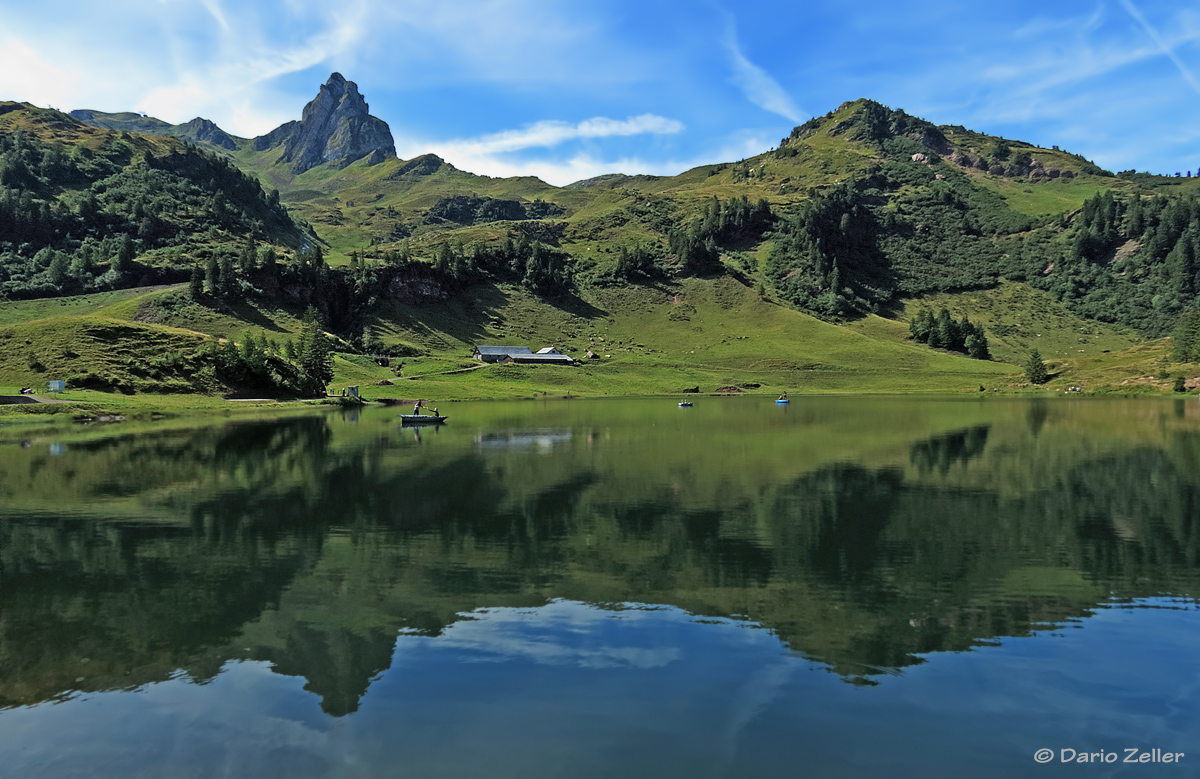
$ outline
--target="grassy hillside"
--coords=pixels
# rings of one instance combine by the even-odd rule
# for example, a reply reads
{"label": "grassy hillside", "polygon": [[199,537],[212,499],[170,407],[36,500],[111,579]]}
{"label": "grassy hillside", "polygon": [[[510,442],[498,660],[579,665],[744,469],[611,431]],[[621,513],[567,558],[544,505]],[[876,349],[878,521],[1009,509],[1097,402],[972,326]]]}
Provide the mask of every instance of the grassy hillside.
{"label": "grassy hillside", "polygon": [[[232,149],[206,148],[246,173],[268,211],[283,205],[297,223],[311,225],[271,262],[235,242],[254,219],[217,223],[228,204],[178,208],[175,244],[136,238],[137,268],[223,260],[191,294],[185,285],[0,304],[0,324],[31,320],[134,323],[146,341],[184,331],[240,341],[243,332],[280,344],[296,336],[305,307],[314,305],[344,353],[335,360],[335,383],[369,385],[375,394],[448,398],[554,394],[643,394],[736,386],[757,391],[931,391],[1017,386],[1030,348],[1052,361],[1052,383],[1125,386],[1156,360],[1161,375],[1167,346],[1143,339],[1164,334],[1200,286],[1167,257],[1188,240],[1171,226],[1189,222],[1196,183],[1140,174],[1115,176],[1077,155],[929,122],[859,99],[797,127],[777,147],[743,160],[718,161],[672,176],[608,175],[559,189],[532,177],[492,178],[463,171],[435,156],[322,165],[295,176],[280,160],[281,147],[258,151],[241,138]],[[89,150],[124,176],[146,176],[138,160],[181,154],[179,141],[125,130],[165,131],[143,116],[104,115],[116,130],[88,127],[60,113],[0,104],[0,134],[20,128],[42,143]],[[974,361],[914,344],[907,335],[909,318],[924,306],[984,324],[995,361]],[[476,366],[468,359],[473,344],[553,345],[578,358],[590,350],[600,356],[580,367]],[[0,382],[29,382],[41,375],[12,355],[0,367]],[[370,340],[404,366],[402,379],[362,354]],[[39,198],[77,209],[76,192],[42,183]],[[25,345],[55,355],[54,334],[73,325],[55,324]],[[114,198],[100,204],[130,225],[138,203]],[[148,379],[99,362],[126,386],[144,386]],[[53,272],[35,269],[30,286]]]}
{"label": "grassy hillside", "polygon": [[850,324],[851,328],[863,333],[902,342],[912,342],[908,327],[913,316],[924,308],[936,313],[945,307],[956,320],[966,316],[974,323],[984,325],[992,355],[996,360],[1022,366],[1032,349],[1037,348],[1045,359],[1063,359],[1121,351],[1143,342],[1142,338],[1129,328],[1092,321],[1079,316],[1048,294],[1020,283],[1004,282],[994,289],[957,293],[944,293],[906,301],[894,319],[871,316]]}
{"label": "grassy hillside", "polygon": [[184,329],[147,325],[89,314],[36,320],[0,327],[0,383],[45,388],[46,382],[56,380],[128,391],[190,392],[196,389],[196,370],[188,356],[206,340],[204,335]]}

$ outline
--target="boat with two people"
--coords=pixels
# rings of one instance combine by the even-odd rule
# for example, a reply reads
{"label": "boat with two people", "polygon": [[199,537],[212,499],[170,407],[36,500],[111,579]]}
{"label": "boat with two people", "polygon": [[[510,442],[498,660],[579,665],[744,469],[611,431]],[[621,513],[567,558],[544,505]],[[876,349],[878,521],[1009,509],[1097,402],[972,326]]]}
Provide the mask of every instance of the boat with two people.
{"label": "boat with two people", "polygon": [[398,416],[402,424],[410,425],[417,424],[441,424],[445,422],[448,417],[439,415],[437,407],[431,409],[432,414],[421,413],[425,407],[423,400],[419,399],[414,406],[412,414],[399,414]]}

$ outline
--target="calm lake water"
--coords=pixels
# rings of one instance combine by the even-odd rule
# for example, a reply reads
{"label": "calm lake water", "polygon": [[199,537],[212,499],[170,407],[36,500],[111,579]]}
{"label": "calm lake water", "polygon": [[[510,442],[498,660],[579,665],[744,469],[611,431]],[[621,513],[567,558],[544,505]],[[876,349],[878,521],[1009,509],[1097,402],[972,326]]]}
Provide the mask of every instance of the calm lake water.
{"label": "calm lake water", "polygon": [[[669,399],[442,404],[446,427],[407,428],[387,409],[104,438],[0,445],[0,774],[25,777],[665,777],[1196,776],[1200,770],[1200,406],[1195,400],[795,398],[786,408],[764,398],[697,398],[689,410]],[[1178,764],[1124,764],[1129,749],[1185,753]],[[1062,763],[1074,751],[1117,762]],[[1049,765],[1034,762],[1038,749],[1053,750]]]}

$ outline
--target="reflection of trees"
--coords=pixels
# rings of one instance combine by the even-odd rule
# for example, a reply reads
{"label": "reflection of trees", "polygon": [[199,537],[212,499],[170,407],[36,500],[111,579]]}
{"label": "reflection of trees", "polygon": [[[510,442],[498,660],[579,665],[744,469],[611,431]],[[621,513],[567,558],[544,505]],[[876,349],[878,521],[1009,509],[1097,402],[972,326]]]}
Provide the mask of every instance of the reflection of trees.
{"label": "reflection of trees", "polygon": [[129,687],[160,679],[181,667],[201,678],[216,673],[226,654],[211,651],[236,635],[244,623],[255,618],[319,549],[319,540],[298,535],[272,541],[245,535],[235,543],[205,540],[182,528],[129,525],[100,525],[86,521],[6,519],[0,522],[0,668],[0,706],[36,702],[64,691]]}
{"label": "reflection of trees", "polygon": [[952,465],[958,463],[965,463],[979,456],[986,446],[990,425],[979,425],[971,428],[934,437],[914,444],[910,452],[910,460],[923,474],[935,470],[945,475]]}
{"label": "reflection of trees", "polygon": [[[123,687],[161,678],[177,667],[211,675],[226,659],[247,656],[270,661],[279,672],[304,676],[330,715],[351,713],[372,679],[389,666],[397,628],[435,634],[477,607],[539,605],[554,597],[613,603],[640,601],[674,605],[698,614],[745,617],[771,629],[788,645],[857,682],[918,662],[923,653],[962,649],[1081,616],[1106,596],[1137,597],[1165,592],[1196,594],[1200,491],[1192,477],[1200,460],[1200,437],[1180,433],[1166,448],[1146,446],[1073,462],[1049,488],[1004,501],[992,492],[928,483],[919,474],[959,472],[955,465],[994,457],[986,424],[939,435],[906,447],[913,469],[836,464],[805,473],[785,483],[766,482],[721,505],[700,506],[682,490],[662,486],[633,495],[565,447],[551,462],[472,450],[398,450],[379,440],[360,446],[334,446],[325,420],[306,419],[96,444],[89,453],[106,464],[79,462],[117,493],[122,472],[139,464],[151,471],[150,490],[136,496],[152,519],[105,522],[47,516],[0,518],[0,665],[14,671],[0,679],[0,701],[23,704],[71,690]],[[190,488],[165,491],[173,477]]]}

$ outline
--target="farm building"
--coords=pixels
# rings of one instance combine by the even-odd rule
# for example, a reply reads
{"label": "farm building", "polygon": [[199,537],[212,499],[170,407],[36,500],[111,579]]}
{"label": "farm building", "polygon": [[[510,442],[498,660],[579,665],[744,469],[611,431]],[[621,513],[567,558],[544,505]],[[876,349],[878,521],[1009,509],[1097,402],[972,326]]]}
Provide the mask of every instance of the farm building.
{"label": "farm building", "polygon": [[575,361],[570,357],[551,347],[547,347],[540,350],[535,354],[527,347],[503,346],[487,346],[481,345],[475,347],[473,358],[486,363],[550,364],[571,365]]}

